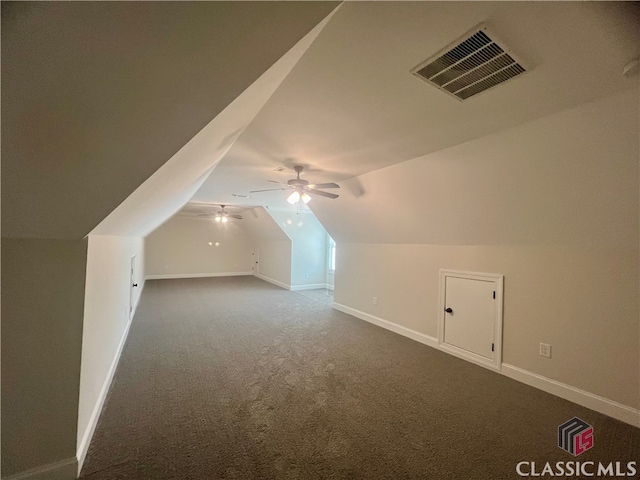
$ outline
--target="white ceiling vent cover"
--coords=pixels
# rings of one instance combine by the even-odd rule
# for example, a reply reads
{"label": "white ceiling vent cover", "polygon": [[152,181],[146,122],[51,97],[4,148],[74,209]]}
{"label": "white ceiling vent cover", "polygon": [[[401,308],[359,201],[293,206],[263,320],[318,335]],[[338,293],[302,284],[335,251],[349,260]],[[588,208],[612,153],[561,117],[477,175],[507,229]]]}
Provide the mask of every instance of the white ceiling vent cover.
{"label": "white ceiling vent cover", "polygon": [[482,26],[476,28],[460,40],[446,47],[429,59],[414,68],[411,73],[441,90],[461,100],[465,100],[475,95],[526,72],[522,64],[513,58],[513,54],[497,42],[494,36],[488,33],[486,27]]}

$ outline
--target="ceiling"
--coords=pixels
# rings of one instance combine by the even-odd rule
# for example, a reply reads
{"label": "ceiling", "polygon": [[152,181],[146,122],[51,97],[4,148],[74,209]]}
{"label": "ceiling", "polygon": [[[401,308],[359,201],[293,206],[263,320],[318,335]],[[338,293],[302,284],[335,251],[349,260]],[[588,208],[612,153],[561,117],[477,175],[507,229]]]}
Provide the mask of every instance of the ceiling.
{"label": "ceiling", "polygon": [[[631,87],[628,79],[622,75],[622,66],[639,55],[639,5],[627,2],[344,2],[312,45],[194,196],[192,201],[245,205],[267,205],[288,209],[285,192],[258,193],[245,198],[231,196],[274,186],[266,180],[285,181],[294,176],[293,171],[275,172],[276,167],[304,164],[311,168],[304,177],[312,183],[343,180],[473,140]],[[461,103],[413,76],[410,70],[482,22],[523,62],[529,72]],[[318,197],[313,202],[339,202]],[[346,184],[357,191],[357,181]]]}
{"label": "ceiling", "polygon": [[2,236],[37,238],[81,238],[87,234],[246,90],[335,8],[337,2],[2,2]]}
{"label": "ceiling", "polygon": [[[282,191],[243,198],[231,196],[271,187],[267,180],[287,181],[293,171],[274,172],[275,167],[304,164],[310,167],[303,177],[314,183],[344,180],[469,141],[629,88],[629,79],[621,75],[622,66],[638,55],[639,4],[626,2],[344,2],[301,58],[260,110],[246,129],[244,123],[217,143],[217,151],[228,152],[193,197],[192,201],[290,208]],[[216,119],[228,123],[222,114],[277,62],[336,8],[336,2],[3,2],[2,7],[2,227],[4,236],[40,238],[81,238],[127,203],[136,212],[124,229],[110,229],[103,234],[127,234],[151,206],[131,194],[173,160]],[[530,69],[528,73],[462,103],[412,76],[410,70],[482,21]],[[164,169],[163,180],[152,188],[159,195],[177,194],[175,178]],[[180,193],[183,204],[197,188],[205,172]],[[357,179],[343,184],[342,193],[362,194]],[[309,205],[338,202],[318,197]]]}

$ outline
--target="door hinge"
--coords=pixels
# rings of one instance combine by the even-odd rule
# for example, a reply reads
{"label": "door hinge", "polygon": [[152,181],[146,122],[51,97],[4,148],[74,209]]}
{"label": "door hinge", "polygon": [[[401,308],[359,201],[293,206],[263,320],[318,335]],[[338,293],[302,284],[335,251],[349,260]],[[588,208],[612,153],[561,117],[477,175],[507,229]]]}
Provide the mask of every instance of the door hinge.
{"label": "door hinge", "polygon": [[493,299],[497,298],[496,297],[496,293],[497,292],[493,291]]}
{"label": "door hinge", "polygon": [[494,352],[494,343],[492,343],[491,351]]}

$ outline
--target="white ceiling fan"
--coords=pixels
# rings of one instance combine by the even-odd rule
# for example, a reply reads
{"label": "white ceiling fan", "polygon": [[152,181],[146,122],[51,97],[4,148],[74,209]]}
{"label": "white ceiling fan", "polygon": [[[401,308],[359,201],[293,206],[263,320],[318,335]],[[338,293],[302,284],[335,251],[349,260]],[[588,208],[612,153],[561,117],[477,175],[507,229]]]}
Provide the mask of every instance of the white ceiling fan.
{"label": "white ceiling fan", "polygon": [[303,165],[294,165],[294,169],[296,173],[296,178],[290,180],[286,183],[269,180],[267,181],[284,186],[279,188],[249,191],[249,193],[256,193],[272,191],[292,189],[293,191],[286,200],[291,204],[294,204],[301,200],[306,204],[313,198],[308,194],[321,196],[332,199],[337,199],[339,195],[323,191],[318,189],[327,189],[340,188],[339,184],[333,183],[311,184],[306,180],[299,178],[304,169]]}
{"label": "white ceiling fan", "polygon": [[[218,222],[227,223],[230,217],[235,219],[242,220],[242,215],[236,214],[231,214],[225,210],[226,205],[220,205],[220,209],[216,214],[215,212],[214,221]],[[213,214],[207,213],[202,213],[197,216],[204,216],[209,217]]]}

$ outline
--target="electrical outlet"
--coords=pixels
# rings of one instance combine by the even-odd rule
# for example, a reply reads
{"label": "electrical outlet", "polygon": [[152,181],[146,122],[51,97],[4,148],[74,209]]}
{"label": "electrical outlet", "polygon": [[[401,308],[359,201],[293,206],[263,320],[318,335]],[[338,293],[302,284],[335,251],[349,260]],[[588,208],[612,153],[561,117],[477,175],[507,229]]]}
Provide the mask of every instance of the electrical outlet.
{"label": "electrical outlet", "polygon": [[377,305],[378,304],[378,300],[377,296],[374,296],[372,301],[373,305]]}
{"label": "electrical outlet", "polygon": [[551,345],[543,343],[540,343],[540,347],[539,352],[540,356],[545,356],[543,357],[551,358]]}

